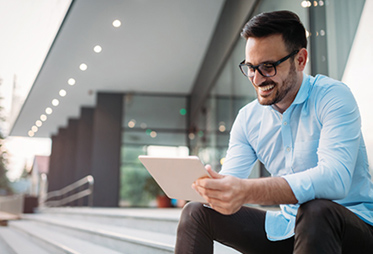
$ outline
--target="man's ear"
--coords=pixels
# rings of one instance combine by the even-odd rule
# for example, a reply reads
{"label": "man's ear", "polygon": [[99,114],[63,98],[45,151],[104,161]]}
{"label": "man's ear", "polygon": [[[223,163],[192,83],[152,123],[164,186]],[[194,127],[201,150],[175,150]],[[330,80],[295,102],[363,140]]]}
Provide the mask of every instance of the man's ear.
{"label": "man's ear", "polygon": [[308,51],[304,48],[302,48],[298,53],[295,58],[295,62],[297,67],[297,70],[302,71],[303,71],[306,65],[308,55]]}

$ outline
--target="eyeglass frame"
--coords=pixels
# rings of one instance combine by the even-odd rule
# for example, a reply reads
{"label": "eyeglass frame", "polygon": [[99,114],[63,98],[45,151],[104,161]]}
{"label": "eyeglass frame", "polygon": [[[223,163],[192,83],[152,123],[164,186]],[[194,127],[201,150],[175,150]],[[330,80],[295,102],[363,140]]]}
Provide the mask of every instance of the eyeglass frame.
{"label": "eyeglass frame", "polygon": [[[277,66],[291,57],[295,55],[300,51],[298,50],[294,50],[293,52],[277,61],[273,63],[268,62],[262,63],[258,65],[245,64],[245,60],[242,61],[239,65],[239,67],[241,71],[245,77],[251,78],[255,76],[255,72],[256,70],[264,77],[274,77],[277,73],[277,71],[276,66]],[[259,67],[265,65],[265,64],[270,65],[272,65],[274,69],[275,70],[274,75],[265,76],[260,70]],[[242,67],[244,66],[248,66],[246,67],[254,69],[253,74],[253,76],[250,76],[246,75]]]}

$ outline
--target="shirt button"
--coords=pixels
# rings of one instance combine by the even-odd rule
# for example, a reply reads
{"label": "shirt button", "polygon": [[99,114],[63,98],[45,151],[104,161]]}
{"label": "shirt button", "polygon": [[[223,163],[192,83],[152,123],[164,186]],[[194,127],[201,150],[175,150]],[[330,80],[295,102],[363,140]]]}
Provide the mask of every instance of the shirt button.
{"label": "shirt button", "polygon": [[286,149],[286,152],[290,152],[291,150],[290,146],[289,148],[288,146]]}
{"label": "shirt button", "polygon": [[284,124],[282,125],[285,125],[286,127],[287,123],[286,121],[282,123]]}

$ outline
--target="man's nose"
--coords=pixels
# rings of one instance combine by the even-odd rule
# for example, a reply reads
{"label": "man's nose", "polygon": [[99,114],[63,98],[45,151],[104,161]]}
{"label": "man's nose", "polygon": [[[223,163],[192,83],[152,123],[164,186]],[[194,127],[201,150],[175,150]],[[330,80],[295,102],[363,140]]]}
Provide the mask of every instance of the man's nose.
{"label": "man's nose", "polygon": [[252,83],[257,86],[258,85],[262,83],[265,79],[266,78],[262,76],[258,70],[255,70],[254,76],[251,79]]}

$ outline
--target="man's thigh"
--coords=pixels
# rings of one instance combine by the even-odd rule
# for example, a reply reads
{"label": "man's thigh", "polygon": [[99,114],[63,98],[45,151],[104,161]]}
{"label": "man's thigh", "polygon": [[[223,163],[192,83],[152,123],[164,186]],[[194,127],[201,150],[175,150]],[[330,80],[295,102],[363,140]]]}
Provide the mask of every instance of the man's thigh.
{"label": "man's thigh", "polygon": [[298,211],[297,220],[295,230],[295,253],[362,253],[373,253],[373,227],[367,224],[363,221],[355,214],[345,207],[330,200],[318,199],[307,202],[301,205]]}
{"label": "man's thigh", "polygon": [[232,215],[223,215],[210,208],[205,207],[200,204],[193,203],[188,205],[194,206],[192,207],[193,212],[189,211],[188,214],[195,214],[193,220],[197,219],[199,226],[205,228],[197,231],[201,232],[207,229],[205,236],[198,236],[197,239],[201,237],[208,237],[211,241],[215,240],[221,243],[229,246],[243,253],[247,253],[251,254],[258,253],[269,253],[292,253],[293,247],[293,238],[281,241],[268,241],[265,230],[265,220],[266,212],[262,210],[250,207],[243,207],[236,213]]}

